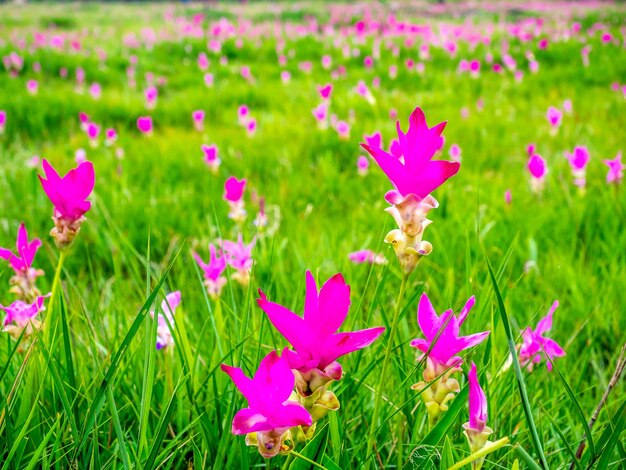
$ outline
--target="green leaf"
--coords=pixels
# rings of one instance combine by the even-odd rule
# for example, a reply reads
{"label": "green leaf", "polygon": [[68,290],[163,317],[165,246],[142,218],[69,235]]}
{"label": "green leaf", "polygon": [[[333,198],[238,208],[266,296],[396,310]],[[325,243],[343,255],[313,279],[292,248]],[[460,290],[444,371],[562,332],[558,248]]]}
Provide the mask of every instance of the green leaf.
{"label": "green leaf", "polygon": [[[321,462],[326,448],[326,438],[328,431],[328,425],[324,425],[321,429],[317,429],[313,437],[299,453],[303,456],[315,462]],[[289,467],[290,470],[307,470],[311,469],[311,464],[299,458],[296,458]]]}

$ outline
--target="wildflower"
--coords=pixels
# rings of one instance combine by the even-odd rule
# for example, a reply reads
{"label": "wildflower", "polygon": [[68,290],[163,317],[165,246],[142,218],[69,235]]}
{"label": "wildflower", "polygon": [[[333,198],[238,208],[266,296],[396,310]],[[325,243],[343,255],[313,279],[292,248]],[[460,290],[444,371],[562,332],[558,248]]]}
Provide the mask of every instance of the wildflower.
{"label": "wildflower", "polygon": [[328,125],[327,123],[328,111],[328,102],[323,102],[311,111],[318,123],[318,128],[322,129],[326,129]]}
{"label": "wildflower", "polygon": [[280,75],[282,83],[286,84],[290,82],[291,80],[291,74],[289,71],[283,70]]}
{"label": "wildflower", "polygon": [[7,117],[6,111],[2,110],[0,110],[0,135],[4,133],[6,124],[6,115]]}
{"label": "wildflower", "polygon": [[556,108],[552,106],[550,106],[547,112],[546,117],[548,121],[551,126],[551,134],[555,135],[562,122],[562,112]]}
{"label": "wildflower", "polygon": [[418,360],[426,359],[427,366],[423,372],[424,380],[414,384],[412,388],[421,392],[421,397],[424,402],[429,415],[429,420],[432,425],[438,420],[442,412],[448,409],[448,403],[459,390],[458,380],[451,378],[452,374],[459,371],[463,359],[457,355],[462,351],[478,345],[489,335],[489,331],[482,332],[466,336],[459,336],[459,330],[475,302],[475,297],[470,297],[457,317],[450,308],[438,317],[427,295],[423,293],[418,306],[417,317],[418,324],[425,338],[417,338],[411,342],[411,346],[416,348],[422,353]]}
{"label": "wildflower", "polygon": [[27,85],[27,89],[28,93],[32,95],[36,95],[38,92],[39,86],[37,81],[35,80],[28,80]]}
{"label": "wildflower", "polygon": [[41,322],[35,317],[45,309],[43,305],[45,296],[38,296],[31,304],[27,303],[21,300],[17,300],[7,307],[0,305],[0,309],[4,310],[6,314],[3,324],[3,331],[7,332],[16,339],[23,333],[28,337],[36,329],[40,329]]}
{"label": "wildflower", "polygon": [[100,134],[100,126],[93,122],[89,122],[87,125],[86,129],[87,137],[88,135],[90,145],[94,148],[98,146],[98,138]]}
{"label": "wildflower", "polygon": [[460,146],[456,144],[452,144],[449,150],[449,155],[451,159],[451,161],[456,162],[460,162],[461,160],[461,154],[462,152]]}
{"label": "wildflower", "polygon": [[547,165],[544,159],[538,154],[534,154],[529,157],[527,168],[531,176],[530,185],[531,183],[531,190],[536,193],[538,193],[542,191],[545,185],[545,177],[548,172]]}
{"label": "wildflower", "polygon": [[35,256],[41,244],[41,239],[28,240],[28,233],[23,222],[18,229],[16,243],[16,252],[14,253],[8,249],[0,247],[0,258],[7,260],[14,271],[14,276],[9,280],[12,287],[11,292],[15,293],[20,299],[27,302],[31,302],[41,295],[35,284],[36,278],[44,274],[42,270],[32,268],[32,264]]}
{"label": "wildflower", "polygon": [[221,161],[218,156],[218,147],[214,144],[212,145],[202,145],[201,149],[204,154],[204,160],[207,165],[210,169],[212,173],[216,174],[219,168]]}
{"label": "wildflower", "polygon": [[534,365],[541,362],[542,356],[542,352],[547,357],[546,366],[551,372],[553,358],[565,356],[563,349],[559,346],[557,342],[543,335],[552,328],[553,313],[559,305],[558,300],[555,300],[549,310],[547,315],[539,321],[535,330],[533,330],[529,327],[522,332],[523,343],[519,349],[519,359],[522,367],[527,367],[530,372]]}
{"label": "wildflower", "polygon": [[151,86],[146,89],[145,93],[146,107],[148,109],[154,109],[156,106],[156,104],[158,96],[158,90],[155,86]]}
{"label": "wildflower", "polygon": [[565,155],[569,162],[571,167],[575,185],[584,190],[586,183],[586,168],[590,157],[587,148],[582,146],[578,146],[574,148],[573,153],[565,152]]}
{"label": "wildflower", "polygon": [[239,410],[233,418],[232,427],[232,433],[236,435],[246,434],[246,445],[252,445],[256,444],[261,455],[266,458],[270,458],[293,449],[293,442],[290,429],[295,426],[308,426],[312,424],[311,414],[301,405],[289,400],[293,388],[295,379],[286,360],[278,356],[276,352],[272,350],[261,362],[257,371],[252,379],[248,378],[241,369],[222,364],[221,368],[231,379],[237,388],[248,401],[248,407]]}
{"label": "wildflower", "polygon": [[418,106],[409,117],[409,128],[406,134],[400,129],[399,121],[396,123],[398,138],[394,155],[367,144],[361,144],[373,157],[396,188],[386,194],[385,198],[392,206],[384,210],[391,214],[398,225],[398,229],[390,231],[385,238],[386,242],[392,244],[405,274],[409,274],[414,270],[422,256],[428,255],[432,250],[432,245],[422,240],[424,229],[431,223],[425,216],[432,209],[438,207],[438,202],[429,194],[458,172],[460,163],[432,159],[435,154],[443,145],[441,134],[446,124],[445,122],[429,128],[422,110]]}
{"label": "wildflower", "polygon": [[369,160],[367,157],[363,156],[359,156],[357,160],[357,172],[360,176],[364,176],[367,175],[369,167]]}
{"label": "wildflower", "polygon": [[375,99],[367,86],[364,81],[359,81],[356,87],[355,88],[355,92],[359,95],[366,99],[367,102],[372,105],[375,104]]}
{"label": "wildflower", "polygon": [[373,264],[377,264],[382,265],[388,263],[384,255],[375,253],[374,251],[366,249],[353,252],[348,255],[349,260],[356,264],[366,263]]}
{"label": "wildflower", "polygon": [[226,278],[222,275],[227,265],[226,257],[222,254],[217,252],[216,248],[213,244],[209,244],[210,259],[207,265],[198,254],[194,252],[193,257],[203,271],[204,275],[204,284],[210,297],[215,300],[219,297],[222,289],[226,283]]}
{"label": "wildflower", "polygon": [[377,131],[371,135],[367,135],[367,134],[364,135],[364,139],[367,145],[373,148],[383,148],[382,135],[379,131]]}
{"label": "wildflower", "polygon": [[225,192],[223,197],[228,203],[230,208],[229,217],[237,222],[244,222],[246,215],[246,211],[244,205],[243,194],[247,180],[243,178],[240,180],[232,176],[226,180],[224,187]]}
{"label": "wildflower", "polygon": [[507,205],[510,205],[512,201],[512,194],[510,189],[507,189],[504,194],[504,198]]}
{"label": "wildflower", "polygon": [[[468,441],[469,446],[472,453],[478,452],[490,443],[488,440],[489,436],[493,433],[492,429],[486,426],[488,415],[487,402],[485,394],[478,381],[476,367],[473,362],[468,376],[469,388],[469,398],[468,402],[469,412],[469,421],[463,425],[464,433]],[[472,462],[472,470],[480,470],[484,461],[483,457]]]}
{"label": "wildflower", "polygon": [[306,292],[303,318],[281,305],[268,301],[266,296],[261,290],[257,303],[280,333],[290,342],[295,350],[285,350],[283,355],[296,374],[296,387],[299,394],[305,397],[310,395],[331,380],[339,380],[342,375],[341,365],[336,361],[339,357],[370,345],[383,333],[384,327],[373,328],[352,332],[336,332],[347,317],[350,305],[350,288],[340,273],[327,280],[319,291],[311,271],[306,272]]}
{"label": "wildflower", "polygon": [[204,82],[207,87],[212,87],[214,83],[214,77],[212,73],[206,73],[204,76]]}
{"label": "wildflower", "polygon": [[624,168],[626,168],[626,165],[623,164],[621,160],[623,155],[619,151],[615,158],[613,159],[604,160],[604,162],[609,168],[606,178],[607,183],[612,183],[617,184],[621,183],[623,178]]}
{"label": "wildflower", "polygon": [[195,130],[202,132],[204,129],[205,111],[203,110],[197,110],[192,112],[192,117],[194,125]]}
{"label": "wildflower", "polygon": [[318,86],[318,91],[323,100],[329,100],[332,93],[333,88],[333,84],[327,84],[323,86]]}
{"label": "wildflower", "polygon": [[257,126],[257,122],[255,118],[250,118],[247,123],[246,128],[248,137],[253,137],[256,133]]}
{"label": "wildflower", "polygon": [[102,89],[100,84],[94,82],[94,83],[91,84],[89,88],[89,92],[91,96],[94,100],[99,100],[101,96]]}
{"label": "wildflower", "polygon": [[110,146],[114,144],[117,140],[118,136],[116,130],[112,128],[108,128],[105,132],[105,144],[106,146]]}
{"label": "wildflower", "polygon": [[138,117],[137,122],[137,126],[140,132],[141,132],[145,135],[149,135],[148,136],[152,135],[153,129],[153,122],[151,117],[149,116],[141,116],[143,117]]}
{"label": "wildflower", "polygon": [[87,161],[82,163],[67,173],[64,177],[60,177],[54,168],[44,158],[43,167],[46,178],[39,176],[40,181],[44,190],[54,207],[53,218],[55,225],[50,234],[55,240],[56,246],[62,249],[70,245],[80,229],[82,223],[86,220],[84,215],[91,207],[91,202],[87,200],[95,185],[95,175],[93,164]]}
{"label": "wildflower", "polygon": [[240,105],[238,109],[238,116],[239,122],[240,124],[245,126],[247,124],[249,117],[249,109],[247,105]]}
{"label": "wildflower", "polygon": [[342,120],[343,121],[338,121],[335,126],[335,128],[341,140],[348,140],[350,136],[350,125],[346,122]]}
{"label": "wildflower", "polygon": [[[179,290],[166,295],[165,299],[161,304],[161,312],[158,312],[157,321],[157,330],[156,349],[161,350],[174,345],[174,340],[170,330],[174,328],[174,315],[181,301],[181,294]],[[155,316],[155,312],[151,310],[150,315],[154,318]]]}
{"label": "wildflower", "polygon": [[245,287],[249,284],[250,278],[250,273],[253,265],[252,250],[256,242],[255,238],[247,245],[244,244],[240,233],[236,242],[225,240],[221,241],[221,246],[225,254],[228,264],[235,269],[235,273],[232,274],[231,278]]}

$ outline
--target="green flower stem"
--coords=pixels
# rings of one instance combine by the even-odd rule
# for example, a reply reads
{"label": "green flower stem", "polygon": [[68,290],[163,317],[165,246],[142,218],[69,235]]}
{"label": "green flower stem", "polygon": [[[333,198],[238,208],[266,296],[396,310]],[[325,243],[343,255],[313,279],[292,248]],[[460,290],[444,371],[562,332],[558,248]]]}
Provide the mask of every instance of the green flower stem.
{"label": "green flower stem", "polygon": [[366,470],[370,468],[371,462],[370,458],[372,453],[377,431],[377,423],[380,410],[382,395],[382,388],[387,376],[387,371],[389,364],[401,310],[401,305],[408,279],[408,274],[403,274],[401,285],[398,297],[396,302],[394,314],[383,361],[382,368],[379,377],[379,382],[375,392],[374,408],[368,440],[366,455]]}
{"label": "green flower stem", "polygon": [[54,327],[56,326],[56,318],[54,310],[55,300],[59,294],[61,273],[65,259],[65,251],[61,250],[54,277],[50,300],[47,309],[47,313],[44,325],[44,335],[49,348],[52,348],[53,334]]}
{"label": "green flower stem", "polygon": [[484,448],[474,453],[450,467],[448,470],[455,470],[460,469],[464,466],[469,464],[503,447],[509,443],[509,437],[505,437],[501,439],[492,443],[487,444]]}

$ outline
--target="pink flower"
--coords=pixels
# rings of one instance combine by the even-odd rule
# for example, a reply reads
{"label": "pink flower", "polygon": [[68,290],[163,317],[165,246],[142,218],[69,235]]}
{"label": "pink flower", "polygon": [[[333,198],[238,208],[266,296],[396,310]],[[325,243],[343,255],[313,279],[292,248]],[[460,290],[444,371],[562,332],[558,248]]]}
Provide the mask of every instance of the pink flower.
{"label": "pink flower", "polygon": [[221,162],[218,156],[218,147],[214,144],[212,145],[202,145],[201,149],[204,154],[204,160],[207,165],[213,170],[217,170]]}
{"label": "pink flower", "polygon": [[255,118],[250,118],[248,121],[246,126],[248,135],[250,137],[254,136],[256,132],[257,126],[257,122]]}
{"label": "pink flower", "polygon": [[238,117],[240,124],[244,125],[246,124],[249,117],[249,109],[247,105],[240,105],[238,109]]}
{"label": "pink flower", "polygon": [[204,129],[205,111],[203,110],[197,110],[192,112],[192,118],[194,123],[194,127],[197,131],[201,131]]}
{"label": "pink flower", "polygon": [[204,82],[207,87],[212,87],[214,83],[214,78],[213,74],[209,73],[206,73],[204,76]]}
{"label": "pink flower", "polygon": [[567,114],[572,113],[573,109],[573,107],[571,99],[566,99],[563,103],[563,109]]}
{"label": "pink flower", "polygon": [[605,165],[607,165],[609,169],[606,178],[607,183],[613,183],[618,184],[622,182],[624,170],[626,167],[621,161],[622,157],[621,151],[620,153],[619,151],[614,159],[610,159],[604,160]]}
{"label": "pink flower", "polygon": [[469,421],[466,427],[467,428],[480,432],[484,431],[488,417],[488,410],[486,396],[479,383],[477,377],[476,365],[472,362],[471,368],[468,375],[469,387],[469,397],[468,401],[469,413]]}
{"label": "pink flower", "polygon": [[528,170],[534,180],[543,180],[548,171],[546,163],[544,159],[538,154],[534,154],[530,156],[527,165]]}
{"label": "pink flower", "polygon": [[239,202],[242,198],[245,187],[247,181],[244,177],[240,180],[235,177],[231,176],[226,181],[224,187],[225,190],[223,198],[227,201],[235,203]]}
{"label": "pink flower", "polygon": [[561,124],[562,118],[562,112],[556,108],[552,106],[550,106],[547,112],[546,117],[553,129],[557,129]]}
{"label": "pink flower", "polygon": [[101,95],[101,88],[100,84],[96,83],[92,83],[90,87],[89,88],[89,92],[93,99],[97,100],[100,99]]}
{"label": "pink flower", "polygon": [[205,263],[199,255],[194,252],[193,256],[198,265],[203,270],[205,282],[204,283],[210,296],[213,298],[217,298],[220,294],[223,287],[226,283],[226,278],[222,276],[222,275],[226,268],[227,262],[226,257],[222,254],[218,254],[216,247],[212,244],[209,244],[210,257],[209,264]]}
{"label": "pink flower", "polygon": [[41,311],[46,310],[43,306],[45,296],[39,296],[31,305],[21,300],[17,300],[7,307],[0,305],[0,309],[4,310],[6,314],[4,321],[3,320],[4,331],[10,331],[10,325],[12,324],[20,331],[27,326],[29,322],[33,320]]}
{"label": "pink flower", "polygon": [[375,253],[374,251],[366,249],[350,253],[348,257],[350,261],[356,264],[368,263],[369,264],[378,264],[382,265],[388,263],[384,255]]}
{"label": "pink flower", "polygon": [[364,176],[367,174],[369,167],[369,158],[365,156],[359,156],[357,160],[357,172],[359,175]]}
{"label": "pink flower", "polygon": [[318,91],[322,99],[326,100],[330,99],[330,98],[333,88],[332,84],[327,84],[324,86],[318,86]]}
{"label": "pink flower", "polygon": [[278,454],[281,450],[285,436],[289,428],[297,426],[310,426],[312,422],[311,414],[300,404],[289,400],[295,381],[294,375],[285,359],[279,357],[276,352],[272,350],[261,362],[257,371],[252,379],[248,378],[241,369],[222,364],[221,369],[230,377],[237,388],[248,401],[248,407],[238,411],[232,421],[232,433],[236,435],[257,433],[257,437],[259,452],[266,458],[270,458]]}
{"label": "pink flower", "polygon": [[95,174],[92,162],[84,162],[77,167],[69,171],[64,177],[60,177],[54,168],[44,158],[43,165],[46,178],[39,176],[43,188],[46,194],[54,206],[55,216],[70,221],[78,221],[91,207],[91,203],[87,199],[93,190],[95,183]]}
{"label": "pink flower", "polygon": [[583,171],[587,165],[590,157],[587,148],[583,146],[577,146],[572,153],[565,152],[566,157],[571,165],[573,171]]}
{"label": "pink flower", "polygon": [[[158,314],[157,319],[158,324],[157,329],[156,349],[160,350],[174,345],[174,341],[170,327],[174,329],[174,315],[181,301],[181,294],[179,290],[166,295],[166,299],[161,304],[161,310]],[[156,312],[155,311],[151,311],[150,314],[154,319]]]}
{"label": "pink flower", "polygon": [[140,132],[141,132],[145,135],[151,135],[153,130],[153,122],[151,117],[149,116],[142,116],[137,119],[137,126]]}
{"label": "pink flower", "polygon": [[290,82],[291,78],[291,74],[289,71],[283,70],[280,75],[282,83],[286,84]]}
{"label": "pink flower", "polygon": [[364,139],[367,145],[374,148],[383,148],[382,135],[380,131],[376,131],[371,135],[364,134]]}
{"label": "pink flower", "polygon": [[0,134],[4,133],[5,128],[6,124],[6,111],[2,110],[0,110]]}
{"label": "pink flower", "polygon": [[7,260],[13,269],[17,274],[30,270],[37,251],[42,243],[40,239],[28,240],[28,233],[25,227],[24,223],[22,223],[19,228],[17,233],[16,248],[15,254],[8,249],[0,247],[0,258]]}
{"label": "pink flower", "polygon": [[535,330],[533,330],[529,327],[522,332],[523,343],[519,349],[519,359],[522,367],[527,367],[530,372],[534,365],[541,362],[542,352],[549,360],[546,361],[546,366],[551,372],[553,358],[565,356],[563,349],[553,340],[544,336],[545,333],[551,329],[553,313],[560,304],[556,299],[550,308],[547,315],[539,321]]}
{"label": "pink flower", "polygon": [[268,301],[266,296],[261,290],[257,303],[280,333],[290,342],[294,350],[285,349],[283,353],[291,369],[297,370],[297,386],[302,396],[308,396],[316,388],[331,380],[340,380],[342,373],[341,367],[336,361],[339,357],[370,345],[383,333],[385,327],[380,327],[352,332],[336,333],[346,318],[350,305],[350,287],[346,284],[342,275],[337,274],[326,281],[319,292],[315,281],[310,271],[306,272],[306,292],[303,318],[281,305]]}
{"label": "pink flower", "polygon": [[328,102],[325,101],[312,110],[313,115],[318,122],[318,127],[323,128],[327,126],[328,106]]}
{"label": "pink flower", "polygon": [[221,246],[224,252],[228,264],[237,271],[231,277],[245,287],[248,285],[250,278],[250,274],[253,264],[252,252],[256,240],[254,239],[247,245],[244,244],[240,233],[236,242],[225,240],[221,240]]}
{"label": "pink flower", "polygon": [[147,88],[145,92],[146,106],[149,109],[154,109],[158,95],[158,90],[156,87],[152,86],[148,88]]}
{"label": "pink flower", "polygon": [[35,80],[29,80],[27,83],[27,91],[32,95],[33,95],[37,94],[39,86],[37,81]]}
{"label": "pink flower", "polygon": [[512,201],[512,194],[510,189],[508,189],[505,191],[504,198],[507,205],[510,205]]}
{"label": "pink flower", "polygon": [[343,121],[338,121],[335,126],[335,128],[338,134],[340,139],[345,140],[349,139],[350,135],[350,126],[347,122]]}
{"label": "pink flower", "polygon": [[451,161],[456,162],[460,162],[461,156],[461,148],[456,144],[452,144],[449,150],[449,155],[451,159]]}
{"label": "pink flower", "polygon": [[367,144],[361,144],[373,157],[398,191],[394,191],[385,196],[389,203],[390,199],[399,199],[398,195],[404,198],[413,193],[419,200],[423,199],[440,186],[449,178],[458,172],[460,164],[456,162],[442,161],[433,161],[432,158],[441,147],[443,143],[441,135],[446,123],[440,123],[432,128],[428,127],[423,111],[419,107],[414,110],[409,119],[409,128],[406,134],[400,129],[400,122],[396,123],[399,144],[402,154],[403,161],[379,148],[373,147]]}
{"label": "pink flower", "polygon": [[417,322],[426,339],[418,338],[411,342],[411,346],[416,348],[423,353],[422,357],[427,356],[428,365],[424,375],[426,380],[434,379],[450,368],[458,368],[462,363],[462,358],[457,355],[462,351],[478,345],[489,335],[489,331],[474,334],[467,336],[459,336],[459,330],[475,302],[475,297],[470,297],[457,318],[451,309],[445,311],[441,316],[437,315],[427,295],[423,293],[420,299],[417,314]]}

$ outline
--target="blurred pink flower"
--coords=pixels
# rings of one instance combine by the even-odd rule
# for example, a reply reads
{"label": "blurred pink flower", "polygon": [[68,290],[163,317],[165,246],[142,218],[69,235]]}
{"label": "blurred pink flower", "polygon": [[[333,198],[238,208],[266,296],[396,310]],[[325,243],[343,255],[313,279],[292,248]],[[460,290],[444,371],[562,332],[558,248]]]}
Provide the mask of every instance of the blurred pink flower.
{"label": "blurred pink flower", "polygon": [[619,151],[614,159],[610,159],[604,160],[605,165],[607,165],[609,169],[606,178],[607,183],[612,183],[617,184],[621,183],[626,166],[622,162],[622,155]]}
{"label": "blurred pink flower", "polygon": [[152,135],[153,129],[153,124],[152,117],[148,116],[142,116],[137,118],[137,126],[140,132],[141,132],[145,135]]}
{"label": "blurred pink flower", "polygon": [[322,99],[326,100],[330,99],[331,93],[332,95],[333,85],[331,84],[327,84],[323,86],[318,86],[318,91]]}
{"label": "blurred pink flower", "polygon": [[533,330],[529,327],[522,332],[523,343],[519,349],[519,359],[522,367],[527,367],[529,371],[532,371],[534,365],[540,363],[542,358],[542,353],[547,357],[546,366],[550,372],[552,369],[552,360],[556,357],[566,356],[564,350],[553,340],[543,335],[552,328],[552,321],[553,313],[560,304],[557,299],[550,308],[547,315],[539,321],[535,330]]}
{"label": "blurred pink flower", "polygon": [[356,264],[368,263],[369,264],[377,264],[382,265],[388,263],[384,255],[375,252],[371,250],[366,249],[350,253],[348,256],[349,260]]}
{"label": "blurred pink flower", "polygon": [[201,149],[204,154],[204,160],[210,169],[215,173],[219,168],[221,162],[218,156],[218,148],[215,144],[211,145],[206,145],[202,144]]}
{"label": "blurred pink flower", "polygon": [[14,254],[10,249],[0,248],[0,258],[1,258],[9,262],[9,263],[17,275],[30,270],[35,256],[42,243],[40,239],[34,239],[31,241],[28,240],[28,233],[24,223],[22,223],[18,229],[16,243],[16,250]]}
{"label": "blurred pink flower", "polygon": [[157,328],[156,349],[161,350],[174,345],[174,339],[171,332],[175,325],[174,315],[181,301],[181,294],[179,290],[168,294],[161,304],[160,312],[150,311],[150,315],[154,318],[157,314]]}

